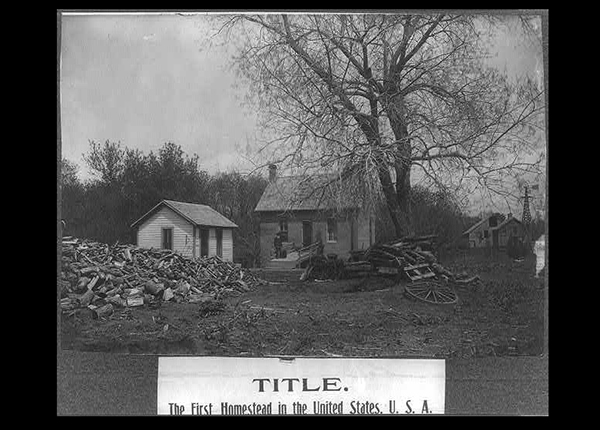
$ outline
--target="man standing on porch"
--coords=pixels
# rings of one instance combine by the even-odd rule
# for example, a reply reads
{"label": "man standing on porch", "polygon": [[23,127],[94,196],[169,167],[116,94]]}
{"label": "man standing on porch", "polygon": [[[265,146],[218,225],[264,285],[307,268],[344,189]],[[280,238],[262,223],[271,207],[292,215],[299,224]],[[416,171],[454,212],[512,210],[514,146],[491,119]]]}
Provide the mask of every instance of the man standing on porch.
{"label": "man standing on porch", "polygon": [[278,231],[275,235],[274,241],[275,253],[275,258],[280,258],[281,254],[282,242],[281,233],[279,232]]}

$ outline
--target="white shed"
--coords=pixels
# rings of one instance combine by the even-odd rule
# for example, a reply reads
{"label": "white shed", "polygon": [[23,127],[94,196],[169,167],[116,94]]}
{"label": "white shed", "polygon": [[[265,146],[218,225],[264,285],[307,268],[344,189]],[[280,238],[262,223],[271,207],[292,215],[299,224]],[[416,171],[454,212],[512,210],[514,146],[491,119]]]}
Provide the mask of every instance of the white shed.
{"label": "white shed", "polygon": [[180,202],[169,200],[163,200],[145,214],[130,226],[137,229],[137,246],[144,248],[170,249],[189,257],[218,256],[227,261],[233,261],[233,228],[237,228],[237,225],[207,205]]}

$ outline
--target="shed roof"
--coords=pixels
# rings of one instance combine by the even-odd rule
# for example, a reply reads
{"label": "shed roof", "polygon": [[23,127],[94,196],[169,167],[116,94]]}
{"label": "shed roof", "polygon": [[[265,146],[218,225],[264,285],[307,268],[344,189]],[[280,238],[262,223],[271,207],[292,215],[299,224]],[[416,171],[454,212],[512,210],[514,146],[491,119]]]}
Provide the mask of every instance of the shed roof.
{"label": "shed roof", "polygon": [[[522,224],[522,222],[516,218],[512,216],[508,217],[503,221],[495,227],[491,227],[490,230],[497,230],[502,228],[512,221],[515,221],[521,224]],[[469,234],[479,227],[483,223],[489,219],[491,217],[495,215],[491,215],[479,221],[469,228],[463,232],[463,235]]]}
{"label": "shed roof", "polygon": [[229,228],[237,228],[238,226],[230,220],[209,206],[205,205],[167,200],[162,200],[139,219],[132,223],[130,227],[134,227],[145,220],[162,206],[168,207],[175,212],[194,225],[205,226]]}
{"label": "shed roof", "polygon": [[274,211],[307,210],[337,209],[360,207],[355,198],[351,194],[348,187],[344,186],[336,175],[323,174],[307,176],[292,176],[278,177],[267,185],[254,211]]}
{"label": "shed roof", "polygon": [[486,218],[484,218],[463,232],[463,235],[469,234],[477,228],[488,219]]}
{"label": "shed roof", "polygon": [[509,217],[511,218],[507,218],[494,229],[500,229],[502,228],[511,222],[516,222],[520,224],[522,224],[522,222],[521,221],[514,217]]}

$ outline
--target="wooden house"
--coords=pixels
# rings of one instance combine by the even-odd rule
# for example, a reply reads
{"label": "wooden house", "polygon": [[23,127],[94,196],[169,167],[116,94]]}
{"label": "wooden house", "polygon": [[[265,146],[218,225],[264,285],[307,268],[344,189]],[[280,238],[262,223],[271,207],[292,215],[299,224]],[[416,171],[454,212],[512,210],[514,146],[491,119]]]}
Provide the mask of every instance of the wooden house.
{"label": "wooden house", "polygon": [[525,238],[525,231],[522,222],[514,217],[510,214],[506,217],[500,214],[492,214],[473,225],[463,233],[463,239],[468,242],[469,248],[493,247],[502,249],[506,247],[511,236],[514,236],[522,240]]}
{"label": "wooden house", "polygon": [[233,261],[233,230],[237,225],[207,205],[180,202],[169,200],[162,200],[145,214],[130,226],[137,229],[137,246],[145,248],[171,249],[185,256],[191,257],[218,256],[227,261]]}
{"label": "wooden house", "polygon": [[[350,196],[344,185],[332,175],[290,176],[277,177],[276,166],[270,165],[269,182],[255,209],[260,218],[260,238],[261,260],[263,266],[269,266],[268,262],[275,260],[274,238],[277,233],[281,233],[283,244],[293,248],[308,246],[319,241],[323,246],[323,255],[335,254],[340,258],[348,258],[351,251],[366,250],[375,241],[375,224],[373,214],[362,209],[360,203]],[[292,263],[286,267],[294,267]]]}

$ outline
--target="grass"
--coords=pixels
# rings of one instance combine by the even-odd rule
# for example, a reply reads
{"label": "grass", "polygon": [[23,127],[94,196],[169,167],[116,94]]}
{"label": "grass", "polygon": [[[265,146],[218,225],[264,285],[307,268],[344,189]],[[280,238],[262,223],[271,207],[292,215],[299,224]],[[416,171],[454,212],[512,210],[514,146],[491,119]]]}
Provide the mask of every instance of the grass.
{"label": "grass", "polygon": [[454,305],[432,305],[408,298],[403,291],[404,281],[379,276],[323,282],[294,280],[262,286],[241,296],[205,303],[163,303],[157,310],[144,307],[118,310],[107,320],[94,320],[84,309],[70,317],[63,316],[62,327],[63,348],[93,351],[238,356],[290,355],[303,356],[404,357],[470,357],[512,355],[538,355],[542,353],[544,326],[544,282],[533,277],[532,261],[516,262],[509,259],[467,258],[460,256],[453,261],[442,262],[451,269],[479,275],[483,281],[456,289],[460,300]]}

